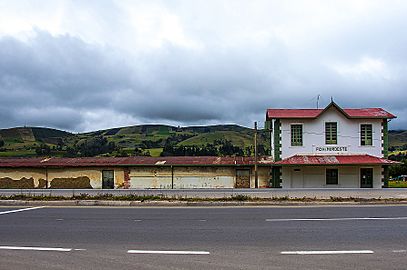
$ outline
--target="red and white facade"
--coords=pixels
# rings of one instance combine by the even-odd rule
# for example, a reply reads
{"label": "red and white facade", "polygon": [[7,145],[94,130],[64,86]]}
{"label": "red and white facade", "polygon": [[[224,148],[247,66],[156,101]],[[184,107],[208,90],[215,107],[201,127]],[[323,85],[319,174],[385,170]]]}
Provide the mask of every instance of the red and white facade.
{"label": "red and white facade", "polygon": [[272,136],[271,145],[274,162],[272,186],[286,188],[380,188],[386,184],[387,167],[395,162],[386,159],[388,143],[387,131],[388,121],[396,116],[380,108],[343,109],[333,102],[324,109],[268,109],[266,117],[271,127]]}

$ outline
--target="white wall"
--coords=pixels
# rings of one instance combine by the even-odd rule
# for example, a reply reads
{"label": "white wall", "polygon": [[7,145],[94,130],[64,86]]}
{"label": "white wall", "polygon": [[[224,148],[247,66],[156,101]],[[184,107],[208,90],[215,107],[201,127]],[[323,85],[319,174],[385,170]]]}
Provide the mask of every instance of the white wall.
{"label": "white wall", "polygon": [[[382,132],[381,119],[348,119],[334,107],[330,107],[326,112],[316,119],[281,119],[282,153],[282,159],[298,154],[369,154],[375,156],[382,157]],[[325,145],[325,122],[337,122],[338,128],[337,140],[337,145]],[[372,124],[373,138],[373,146],[360,146],[360,124]],[[291,124],[303,124],[303,146],[291,146]],[[316,147],[324,147],[326,146],[342,146],[347,147],[347,151],[330,152],[316,151]]]}
{"label": "white wall", "polygon": [[[291,167],[282,167],[282,187],[287,189],[292,188],[360,188],[360,168],[373,168],[373,188],[382,188],[382,171],[381,166],[343,166],[337,167],[315,166],[307,166]],[[338,185],[326,185],[326,168],[338,168]]]}

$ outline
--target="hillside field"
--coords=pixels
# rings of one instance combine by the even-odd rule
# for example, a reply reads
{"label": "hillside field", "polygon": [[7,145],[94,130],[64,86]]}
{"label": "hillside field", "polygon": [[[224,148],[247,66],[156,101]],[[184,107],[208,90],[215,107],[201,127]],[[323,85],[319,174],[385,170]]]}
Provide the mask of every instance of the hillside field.
{"label": "hillside field", "polygon": [[[165,125],[140,125],[136,126],[123,127],[76,134],[55,129],[38,127],[20,127],[5,129],[0,129],[0,139],[4,144],[0,149],[0,157],[18,157],[41,156],[45,155],[50,156],[66,156],[70,149],[86,144],[96,138],[105,138],[108,143],[114,143],[114,150],[108,153],[97,154],[107,156],[122,156],[143,155],[160,156],[163,150],[164,146],[169,144],[179,148],[204,147],[209,144],[219,148],[218,145],[226,141],[230,141],[232,145],[240,148],[244,150],[246,155],[253,155],[254,130],[250,128],[234,125],[197,126],[185,127],[177,127]],[[405,153],[407,146],[407,131],[389,131],[389,146],[392,154]],[[259,130],[259,145],[265,146],[264,153],[269,154],[269,133],[263,130]],[[49,151],[44,154],[39,153],[38,147],[43,146],[49,147]]]}

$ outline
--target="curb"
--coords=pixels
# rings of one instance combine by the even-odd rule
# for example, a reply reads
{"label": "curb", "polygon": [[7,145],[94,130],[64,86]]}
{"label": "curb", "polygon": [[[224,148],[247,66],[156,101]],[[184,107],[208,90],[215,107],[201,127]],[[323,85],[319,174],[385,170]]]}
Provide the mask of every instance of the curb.
{"label": "curb", "polygon": [[366,201],[362,202],[354,201],[334,202],[320,201],[308,201],[304,202],[294,201],[258,201],[260,202],[252,201],[227,201],[223,202],[219,201],[202,201],[198,202],[180,201],[119,201],[97,200],[72,200],[50,201],[40,201],[18,200],[0,200],[0,206],[85,206],[89,207],[96,206],[121,207],[215,207],[219,206],[230,207],[240,207],[263,206],[311,206],[316,205],[327,206],[331,205],[335,206],[358,205],[407,205],[407,200],[402,201],[396,200]]}

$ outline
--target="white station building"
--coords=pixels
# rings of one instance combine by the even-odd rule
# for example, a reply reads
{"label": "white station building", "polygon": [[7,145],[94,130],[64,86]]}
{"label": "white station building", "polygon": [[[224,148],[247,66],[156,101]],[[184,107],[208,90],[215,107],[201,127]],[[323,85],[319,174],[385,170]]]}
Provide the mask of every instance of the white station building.
{"label": "white station building", "polygon": [[274,161],[272,172],[272,187],[291,188],[381,188],[387,185],[388,173],[388,166],[396,162],[387,159],[388,147],[388,122],[396,116],[380,108],[343,109],[332,101],[325,109],[268,109],[266,116],[267,124],[271,131],[271,144]]}

